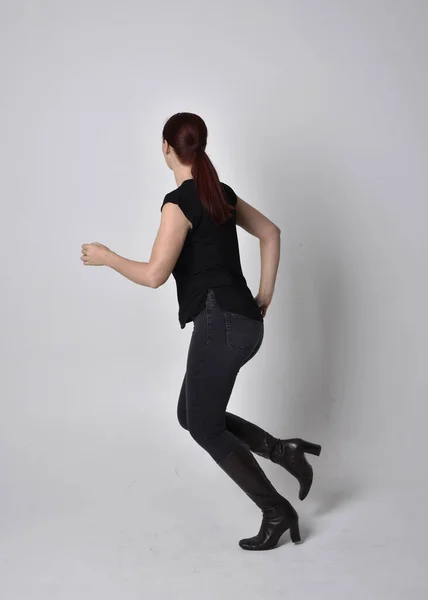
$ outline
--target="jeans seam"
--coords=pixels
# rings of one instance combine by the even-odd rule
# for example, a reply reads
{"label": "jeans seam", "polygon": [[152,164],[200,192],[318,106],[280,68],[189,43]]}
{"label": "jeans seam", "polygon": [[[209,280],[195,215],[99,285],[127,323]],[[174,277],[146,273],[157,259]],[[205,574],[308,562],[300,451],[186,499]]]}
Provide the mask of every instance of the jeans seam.
{"label": "jeans seam", "polygon": [[212,325],[212,321],[211,310],[208,306],[205,311],[206,319],[206,333],[205,346],[208,346],[210,342],[211,337],[210,337]]}

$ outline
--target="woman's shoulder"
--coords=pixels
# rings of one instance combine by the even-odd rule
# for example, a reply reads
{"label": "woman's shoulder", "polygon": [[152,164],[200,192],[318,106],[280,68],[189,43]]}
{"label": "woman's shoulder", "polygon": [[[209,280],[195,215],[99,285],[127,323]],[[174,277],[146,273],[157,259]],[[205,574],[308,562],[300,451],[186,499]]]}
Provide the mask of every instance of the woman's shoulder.
{"label": "woman's shoulder", "polygon": [[237,202],[237,195],[232,187],[226,183],[222,181],[220,181],[220,183],[223,188],[226,192],[228,198],[233,206],[235,206]]}

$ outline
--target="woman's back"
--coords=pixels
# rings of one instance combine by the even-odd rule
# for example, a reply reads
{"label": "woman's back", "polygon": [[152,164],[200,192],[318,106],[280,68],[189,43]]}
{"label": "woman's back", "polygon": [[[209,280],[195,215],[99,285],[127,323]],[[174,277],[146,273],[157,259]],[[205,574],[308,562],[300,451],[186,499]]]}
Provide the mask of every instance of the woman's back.
{"label": "woman's back", "polygon": [[[258,320],[263,320],[260,309],[248,287],[242,271],[236,227],[236,212],[222,225],[215,224],[210,213],[202,204],[198,197],[194,179],[187,179],[177,188],[165,196],[161,209],[168,201],[178,204],[187,218],[192,224],[176,264],[172,272],[176,282],[179,307],[179,321],[182,328],[196,316],[204,308],[207,290],[214,289],[220,306],[225,309]],[[231,187],[222,182],[221,185],[228,203],[236,207],[237,196]]]}

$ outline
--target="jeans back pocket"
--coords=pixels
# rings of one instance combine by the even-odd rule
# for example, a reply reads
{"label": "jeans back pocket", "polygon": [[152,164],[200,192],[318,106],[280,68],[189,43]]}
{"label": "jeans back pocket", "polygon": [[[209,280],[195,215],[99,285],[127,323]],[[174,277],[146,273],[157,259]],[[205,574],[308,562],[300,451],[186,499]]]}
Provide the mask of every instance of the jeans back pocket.
{"label": "jeans back pocket", "polygon": [[226,342],[228,347],[243,351],[250,349],[256,345],[260,336],[263,323],[255,319],[250,318],[240,314],[234,313],[230,311],[224,311],[224,315],[226,335]]}

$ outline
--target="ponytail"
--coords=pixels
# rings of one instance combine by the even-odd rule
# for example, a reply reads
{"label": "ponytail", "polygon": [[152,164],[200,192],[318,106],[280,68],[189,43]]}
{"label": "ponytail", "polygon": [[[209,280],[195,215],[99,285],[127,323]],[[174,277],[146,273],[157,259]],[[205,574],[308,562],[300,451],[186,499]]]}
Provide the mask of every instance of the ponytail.
{"label": "ponytail", "polygon": [[215,223],[219,225],[228,220],[232,215],[235,208],[227,201],[216,170],[213,164],[205,151],[207,140],[207,128],[204,122],[199,116],[192,113],[178,113],[169,118],[163,129],[163,137],[174,149],[180,161],[185,165],[191,165],[191,170],[197,193],[203,205],[210,213]]}

